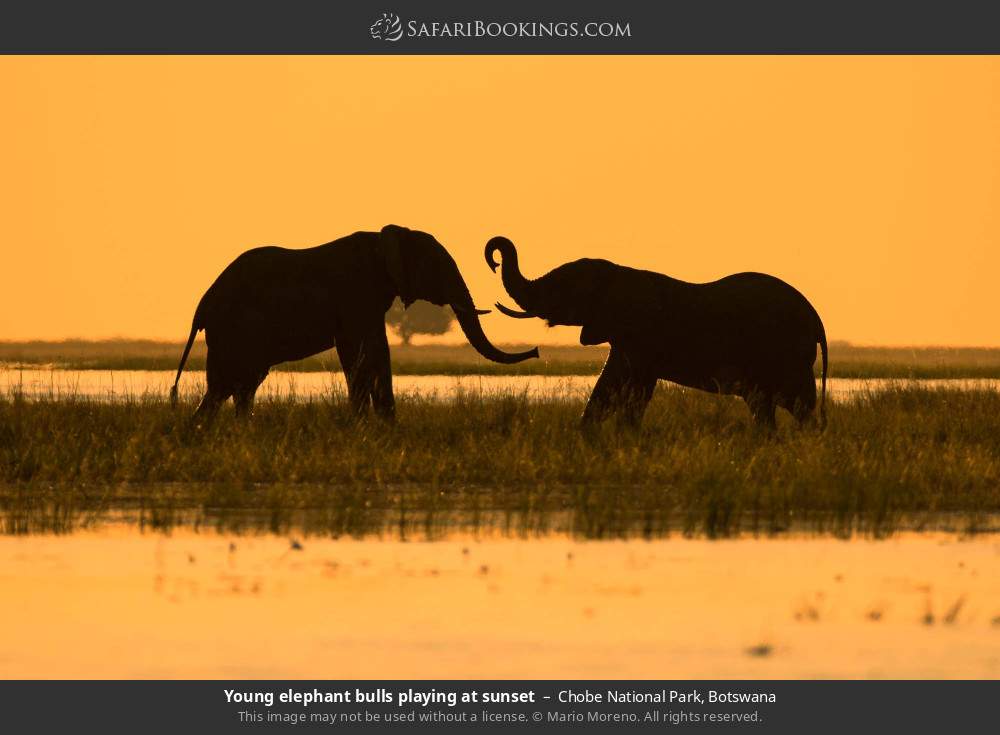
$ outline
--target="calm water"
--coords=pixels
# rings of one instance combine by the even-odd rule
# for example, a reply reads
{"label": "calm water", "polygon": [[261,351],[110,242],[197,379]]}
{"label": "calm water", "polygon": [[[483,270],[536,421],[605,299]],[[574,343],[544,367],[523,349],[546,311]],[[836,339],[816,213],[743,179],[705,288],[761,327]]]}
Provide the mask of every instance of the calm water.
{"label": "calm water", "polygon": [[[19,389],[27,397],[50,397],[71,396],[102,400],[116,400],[147,395],[166,397],[174,378],[174,371],[81,371],[50,369],[17,370],[0,368],[0,393]],[[445,401],[454,399],[459,392],[511,392],[535,398],[585,399],[589,394],[598,376],[404,376],[393,376],[394,388],[397,396],[408,394]],[[258,398],[285,398],[290,396],[312,398],[347,392],[342,373],[299,373],[275,372],[268,377],[258,393]],[[833,379],[828,380],[828,394],[843,400],[866,390],[878,390],[907,381],[883,379]],[[936,388],[999,390],[1000,382],[972,379],[936,379],[919,381],[920,386]],[[186,371],[181,382],[182,395],[190,397],[199,396],[204,392],[205,376],[204,371]]]}
{"label": "calm water", "polygon": [[582,542],[558,535],[524,540],[461,535],[436,543],[356,540],[266,535],[245,536],[177,530],[168,535],[114,526],[70,535],[0,537],[0,576],[3,580],[5,636],[0,657],[0,678],[323,678],[331,675],[346,678],[1000,678],[1000,588],[995,583],[999,556],[996,538],[907,533],[886,541],[805,538],[725,542],[678,538],[641,542]]}

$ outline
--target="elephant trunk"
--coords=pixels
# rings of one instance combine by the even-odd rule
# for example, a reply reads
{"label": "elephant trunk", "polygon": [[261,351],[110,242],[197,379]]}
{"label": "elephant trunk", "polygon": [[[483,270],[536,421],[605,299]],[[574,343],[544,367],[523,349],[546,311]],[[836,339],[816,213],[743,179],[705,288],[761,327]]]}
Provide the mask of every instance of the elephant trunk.
{"label": "elephant trunk", "polygon": [[473,307],[471,296],[466,304],[451,304],[458,322],[470,344],[486,359],[503,364],[514,364],[539,356],[538,348],[516,353],[505,353],[491,343],[483,331],[477,310]]}
{"label": "elephant trunk", "polygon": [[472,297],[456,264],[452,263],[455,275],[451,281],[450,295],[446,301],[451,307],[462,330],[471,345],[486,359],[503,364],[515,364],[539,356],[538,348],[516,353],[507,353],[494,346],[486,336],[480,322],[480,315],[487,312],[476,309]]}
{"label": "elephant trunk", "polygon": [[501,236],[496,236],[489,240],[485,249],[485,258],[491,269],[495,272],[498,266],[494,256],[498,251],[502,259],[501,270],[502,282],[506,291],[519,305],[528,312],[533,312],[533,307],[531,295],[531,282],[523,276],[519,268],[517,252],[515,247],[509,239]]}

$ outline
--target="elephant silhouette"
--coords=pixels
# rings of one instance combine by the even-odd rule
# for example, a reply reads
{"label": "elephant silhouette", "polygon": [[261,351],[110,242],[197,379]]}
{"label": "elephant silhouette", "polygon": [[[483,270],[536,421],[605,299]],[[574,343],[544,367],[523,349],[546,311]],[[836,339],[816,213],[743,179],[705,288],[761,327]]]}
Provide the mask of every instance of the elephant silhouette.
{"label": "elephant silhouette", "polygon": [[802,425],[813,418],[817,400],[813,367],[818,343],[822,356],[822,400],[820,404],[820,423],[824,426],[828,352],[824,326],[816,310],[799,291],[776,277],[759,273],[738,273],[706,284],[689,283],[658,273],[630,268],[600,259],[582,259],[562,265],[531,281],[520,272],[516,248],[508,238],[494,237],[486,244],[485,259],[493,271],[497,269],[496,253],[502,257],[502,281],[505,289],[524,311],[516,311],[497,303],[498,309],[512,318],[543,318],[551,325],[581,326],[580,342],[585,345],[610,343],[610,354],[585,409],[581,422],[589,426],[614,415],[633,425],[639,424],[659,378],[704,391],[742,396],[757,423],[770,428],[775,426],[775,408],[784,406]]}
{"label": "elephant silhouette", "polygon": [[487,359],[502,363],[516,363],[539,355],[536,349],[509,355],[495,347],[484,333],[478,316],[488,312],[477,309],[457,265],[444,246],[429,234],[389,224],[379,232],[358,232],[317,247],[294,249],[270,246],[247,250],[226,267],[199,301],[171,392],[172,400],[176,402],[179,381],[197,332],[204,330],[207,344],[207,390],[195,414],[197,424],[211,420],[222,403],[232,396],[239,416],[251,413],[255,394],[271,367],[282,362],[296,360],[336,347],[347,381],[349,399],[356,413],[364,414],[370,406],[382,417],[393,418],[395,408],[384,316],[397,296],[407,305],[418,299],[451,307],[470,344]]}

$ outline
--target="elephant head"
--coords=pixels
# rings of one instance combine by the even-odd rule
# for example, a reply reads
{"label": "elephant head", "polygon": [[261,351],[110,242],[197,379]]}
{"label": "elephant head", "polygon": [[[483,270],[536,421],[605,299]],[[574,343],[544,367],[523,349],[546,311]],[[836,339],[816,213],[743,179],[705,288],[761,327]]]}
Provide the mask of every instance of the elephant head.
{"label": "elephant head", "polygon": [[519,312],[497,303],[497,309],[511,318],[544,318],[550,326],[582,326],[580,340],[583,345],[599,344],[608,341],[619,326],[621,315],[608,301],[615,278],[615,266],[608,261],[596,259],[582,259],[561,265],[543,276],[533,280],[526,279],[519,269],[517,250],[509,239],[497,236],[488,241],[485,250],[485,259],[494,273],[498,266],[495,256],[498,252],[502,260],[501,274],[504,288],[524,311]]}
{"label": "elephant head", "polygon": [[451,307],[467,339],[482,356],[492,361],[504,364],[512,364],[539,357],[537,348],[517,353],[506,353],[494,346],[487,338],[480,323],[479,316],[489,311],[476,309],[473,300],[455,261],[445,248],[431,235],[395,225],[387,225],[381,230],[377,249],[383,261],[385,270],[397,293],[406,307],[418,298],[440,306],[447,305]]}

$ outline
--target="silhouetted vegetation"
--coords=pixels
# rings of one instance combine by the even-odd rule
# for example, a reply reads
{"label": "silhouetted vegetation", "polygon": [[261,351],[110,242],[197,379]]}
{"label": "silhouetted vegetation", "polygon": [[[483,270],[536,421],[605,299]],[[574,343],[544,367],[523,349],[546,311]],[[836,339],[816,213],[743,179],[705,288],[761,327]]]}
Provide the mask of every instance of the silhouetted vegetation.
{"label": "silhouetted vegetation", "polygon": [[117,513],[156,527],[182,523],[215,524],[231,530],[287,530],[355,535],[418,527],[429,533],[458,526],[526,533],[557,528],[583,537],[658,536],[674,532],[720,536],[745,532],[769,534],[792,530],[883,535],[902,528],[947,528],[971,532],[989,527],[1000,510],[1000,393],[988,390],[944,390],[902,384],[830,406],[826,433],[794,430],[790,416],[781,414],[777,437],[754,429],[742,401],[676,389],[658,389],[641,432],[622,432],[609,425],[588,436],[577,429],[581,397],[533,399],[510,392],[460,394],[455,405],[403,394],[395,427],[375,420],[354,424],[343,395],[309,401],[261,400],[252,424],[237,424],[227,409],[216,426],[195,437],[183,429],[192,405],[172,409],[160,396],[106,403],[74,399],[28,401],[13,394],[0,398],[0,524],[5,532],[64,530]]}
{"label": "silhouetted vegetation", "polygon": [[386,315],[386,322],[398,335],[403,345],[410,346],[412,337],[419,334],[436,336],[446,334],[450,329],[455,320],[454,312],[448,306],[439,306],[423,300],[417,300],[406,309],[401,300],[396,298]]}

